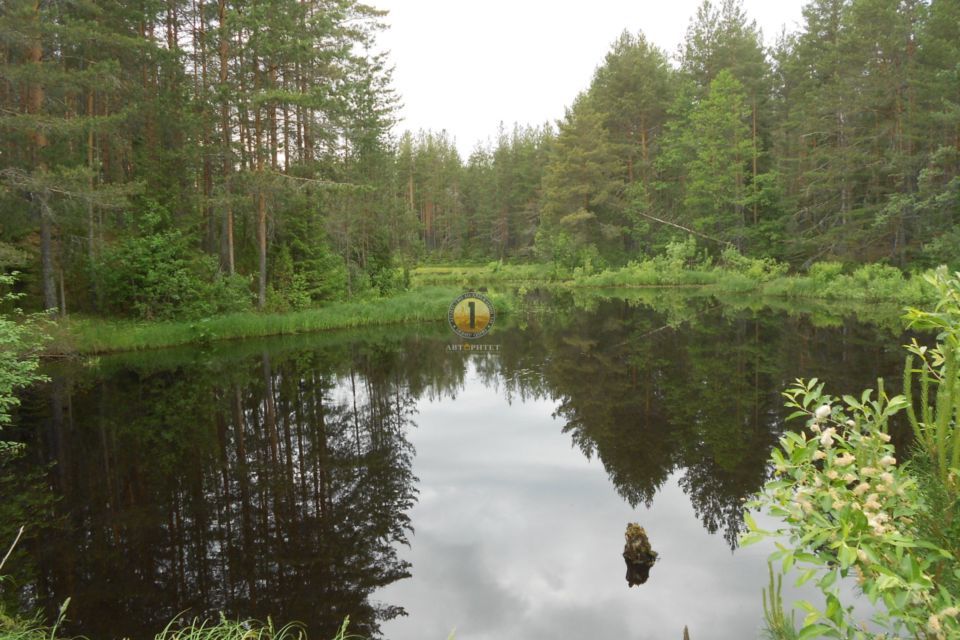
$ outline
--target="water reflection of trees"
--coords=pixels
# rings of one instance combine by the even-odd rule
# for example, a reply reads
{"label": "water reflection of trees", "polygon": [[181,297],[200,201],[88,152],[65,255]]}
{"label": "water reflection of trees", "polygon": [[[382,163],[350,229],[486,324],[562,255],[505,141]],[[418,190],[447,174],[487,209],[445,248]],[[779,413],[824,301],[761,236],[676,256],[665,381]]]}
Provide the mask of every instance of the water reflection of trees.
{"label": "water reflection of trees", "polygon": [[812,325],[808,318],[753,312],[728,313],[707,299],[680,309],[661,314],[620,301],[602,303],[589,312],[546,316],[540,329],[536,348],[545,354],[541,381],[534,386],[534,392],[545,388],[560,403],[555,414],[565,422],[563,429],[586,456],[598,456],[619,493],[632,505],[648,504],[672,473],[681,472],[680,485],[690,498],[695,511],[709,532],[721,532],[733,549],[742,527],[742,501],[761,487],[769,472],[765,460],[783,429],[781,392],[793,378],[841,372],[838,391],[849,391],[872,386],[878,373],[897,376],[901,356],[867,326],[842,320],[827,328]]}
{"label": "water reflection of trees", "polygon": [[31,561],[18,569],[26,602],[46,604],[50,613],[69,595],[76,628],[93,637],[147,635],[183,609],[196,616],[224,612],[306,622],[314,636],[329,635],[347,614],[360,635],[376,635],[380,623],[403,612],[394,606],[373,601],[373,591],[410,573],[396,550],[407,541],[415,491],[409,435],[419,399],[457,398],[470,371],[511,401],[553,397],[562,428],[585,455],[600,458],[617,492],[632,505],[648,504],[674,473],[704,526],[735,547],[743,499],[763,485],[769,451],[783,428],[780,391],[795,377],[816,375],[842,381],[841,393],[869,386],[877,373],[897,374],[901,354],[867,327],[849,321],[816,327],[809,319],[747,311],[725,312],[707,299],[657,312],[620,301],[554,307],[488,337],[502,346],[497,356],[448,353],[449,334],[442,330],[397,332],[293,345],[237,346],[209,355],[105,361],[100,372],[65,368],[22,409],[20,429],[29,451],[34,489],[38,472],[60,500],[54,506],[50,491],[38,491],[32,520],[38,524],[28,545]]}
{"label": "water reflection of trees", "polygon": [[34,599],[51,607],[72,595],[71,618],[90,637],[146,636],[183,610],[192,615],[238,614],[304,621],[319,637],[329,636],[347,614],[358,634],[375,635],[380,622],[402,613],[398,608],[371,601],[372,591],[407,575],[409,566],[398,558],[396,545],[405,543],[410,524],[406,513],[414,501],[413,451],[407,437],[415,408],[413,395],[402,377],[367,352],[337,362],[344,353],[312,353],[283,358],[262,357],[247,361],[146,372],[131,368],[90,384],[58,377],[48,390],[63,408],[45,415],[46,429],[38,430],[31,455],[57,461],[50,478],[65,507],[68,525],[32,543],[31,556],[37,559]]}

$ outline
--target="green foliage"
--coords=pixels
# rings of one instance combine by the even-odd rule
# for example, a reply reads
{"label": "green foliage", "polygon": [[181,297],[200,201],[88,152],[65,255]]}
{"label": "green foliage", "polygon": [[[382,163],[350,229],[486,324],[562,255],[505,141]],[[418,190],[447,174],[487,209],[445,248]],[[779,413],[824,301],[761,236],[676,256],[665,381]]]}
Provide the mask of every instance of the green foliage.
{"label": "green foliage", "polygon": [[782,575],[774,573],[772,563],[768,562],[769,582],[768,586],[763,592],[763,603],[764,617],[766,624],[766,636],[772,640],[797,640],[798,637],[794,612],[786,613],[781,593],[782,583]]}
{"label": "green foliage", "polygon": [[763,282],[786,275],[788,266],[772,258],[749,258],[744,256],[733,247],[729,246],[723,250],[720,256],[720,264],[730,270],[741,273],[758,282]]}
{"label": "green foliage", "polygon": [[386,296],[396,294],[407,290],[410,286],[410,271],[406,268],[395,268],[388,266],[384,266],[374,272],[371,278],[372,285],[376,288],[380,295]]}
{"label": "green foliage", "polygon": [[93,281],[97,283],[101,310],[117,316],[145,319],[162,319],[199,317],[242,310],[250,304],[247,284],[243,278],[223,276],[214,257],[200,255],[190,251],[188,240],[180,231],[168,228],[169,214],[159,206],[150,203],[138,219],[139,234],[126,237],[106,248],[91,264]]}
{"label": "green foliage", "polygon": [[747,165],[752,147],[748,122],[749,112],[742,84],[727,70],[722,70],[711,83],[707,97],[693,108],[679,142],[686,150],[687,181],[684,202],[690,225],[697,230],[723,240],[742,246],[744,241],[744,210],[747,196],[746,181]]}
{"label": "green foliage", "polygon": [[[936,531],[957,533],[957,512],[960,507],[960,373],[960,273],[949,274],[944,266],[924,277],[937,290],[938,302],[932,311],[913,309],[908,311],[907,317],[910,327],[938,333],[938,341],[934,349],[919,345],[915,338],[907,347],[909,353],[904,375],[904,393],[912,395],[914,379],[919,380],[918,407],[909,406],[907,412],[917,445],[928,463],[923,469],[928,472],[928,481],[939,505]],[[947,541],[954,553],[960,553],[960,540],[953,538]]]}
{"label": "green foliage", "polygon": [[763,507],[769,514],[783,521],[784,526],[774,531],[763,531],[746,515],[749,532],[743,539],[744,545],[767,536],[786,537],[788,542],[770,557],[781,562],[785,572],[797,565],[800,576],[798,583],[813,581],[823,594],[825,609],[803,601],[800,605],[807,613],[798,637],[868,638],[854,617],[852,607],[840,602],[838,579],[855,576],[865,595],[875,604],[883,603],[885,610],[876,615],[874,622],[887,632],[946,638],[951,630],[960,631],[956,597],[946,588],[941,576],[958,568],[954,556],[919,536],[916,524],[925,509],[916,480],[903,465],[898,465],[888,431],[889,419],[909,404],[903,396],[887,397],[880,380],[878,391],[867,390],[859,397],[834,398],[822,392],[824,385],[816,380],[798,381],[784,393],[793,417],[807,417],[807,431],[785,434],[771,456],[776,474],[753,507]]}
{"label": "green foliage", "polygon": [[[960,268],[960,228],[951,228],[942,234],[934,238],[924,246],[921,254],[914,264],[921,266],[928,266],[932,268],[943,263],[953,269]],[[960,192],[960,179],[958,179],[957,191]]]}
{"label": "green foliage", "polygon": [[341,299],[347,296],[349,275],[348,270],[342,259],[326,248],[326,237],[313,238],[313,242],[307,242],[302,238],[294,237],[290,245],[282,244],[275,253],[272,265],[270,282],[267,292],[267,311],[280,312],[303,310],[322,302]]}
{"label": "green foliage", "polygon": [[844,264],[836,262],[825,261],[814,263],[808,270],[808,275],[813,282],[819,285],[826,285],[834,280],[844,272]]}
{"label": "green foliage", "polygon": [[[112,321],[74,317],[59,323],[48,351],[56,353],[98,353],[130,351],[238,338],[296,334],[334,329],[419,321],[440,321],[445,319],[449,303],[463,290],[449,287],[424,287],[385,298],[336,302],[322,307],[284,313],[266,314],[251,312],[233,313],[196,321],[174,321],[156,322]],[[499,313],[509,312],[509,300],[501,296],[492,295]]]}
{"label": "green foliage", "polygon": [[540,255],[566,267],[585,266],[602,247],[608,251],[622,250],[626,230],[619,216],[620,198],[623,182],[601,115],[586,96],[581,95],[572,108],[568,110],[551,150],[549,162],[545,169],[542,185],[541,223],[537,235],[537,250]]}
{"label": "green foliage", "polygon": [[476,287],[482,287],[494,284],[527,284],[534,286],[538,284],[559,281],[569,277],[569,272],[548,264],[501,264],[497,262],[484,267],[456,266],[445,266],[419,267],[410,272],[411,283],[415,288],[427,285],[452,284]]}
{"label": "green foliage", "polygon": [[699,266],[708,266],[710,263],[710,259],[703,250],[699,249],[696,241],[693,237],[689,235],[681,241],[670,242],[666,246],[662,257],[661,262],[666,269],[679,270]]}
{"label": "green foliage", "polygon": [[816,298],[836,300],[878,301],[889,300],[915,305],[927,303],[931,299],[931,289],[922,277],[908,277],[895,267],[877,263],[858,266],[847,274],[844,265],[834,262],[812,264],[806,277],[800,275],[773,279],[765,285],[763,291],[768,295],[789,298]]}
{"label": "green foliage", "polygon": [[[16,394],[21,389],[42,378],[38,371],[39,363],[37,355],[42,342],[39,326],[35,318],[28,318],[17,310],[12,315],[0,313],[0,428],[11,420],[10,411],[20,404]],[[3,290],[12,286],[15,280],[15,274],[0,274],[0,304],[12,303],[21,296]],[[0,453],[4,447],[4,443],[0,440]]]}
{"label": "green foliage", "polygon": [[271,281],[267,288],[267,297],[266,310],[272,312],[280,312],[303,309],[309,306],[311,301],[307,288],[304,275],[295,271],[294,264],[288,247],[283,245],[275,259],[273,265]]}
{"label": "green foliage", "polygon": [[[926,277],[939,295],[934,311],[911,309],[907,316],[912,327],[938,331],[937,346],[931,349],[911,342],[904,375],[905,394],[888,398],[880,380],[876,394],[868,389],[859,397],[835,398],[824,393],[824,385],[816,380],[798,381],[784,393],[793,417],[807,417],[807,431],[786,434],[771,455],[776,475],[753,506],[762,508],[785,524],[776,531],[762,531],[748,514],[746,519],[751,532],[743,539],[744,544],[769,536],[788,538],[771,559],[782,560],[784,572],[796,565],[801,573],[798,584],[813,580],[824,596],[824,609],[805,602],[798,603],[808,612],[798,637],[865,638],[875,636],[861,628],[839,596],[837,579],[854,576],[871,603],[884,605],[873,621],[887,633],[942,640],[960,636],[960,548],[956,515],[960,497],[960,431],[957,427],[960,404],[960,280],[942,268]],[[913,466],[899,464],[888,431],[891,418],[905,408],[919,449]],[[915,377],[921,382],[917,393],[912,392]]]}

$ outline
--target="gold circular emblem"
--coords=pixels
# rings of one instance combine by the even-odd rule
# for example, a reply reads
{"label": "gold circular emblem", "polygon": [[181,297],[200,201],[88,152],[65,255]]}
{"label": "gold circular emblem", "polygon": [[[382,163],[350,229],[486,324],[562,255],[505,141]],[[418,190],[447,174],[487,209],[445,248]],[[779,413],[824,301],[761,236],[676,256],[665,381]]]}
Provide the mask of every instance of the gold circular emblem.
{"label": "gold circular emblem", "polygon": [[495,321],[495,311],[492,303],[487,297],[475,292],[468,292],[455,299],[451,304],[448,311],[448,322],[452,330],[458,335],[464,338],[471,339],[482,337],[489,332]]}

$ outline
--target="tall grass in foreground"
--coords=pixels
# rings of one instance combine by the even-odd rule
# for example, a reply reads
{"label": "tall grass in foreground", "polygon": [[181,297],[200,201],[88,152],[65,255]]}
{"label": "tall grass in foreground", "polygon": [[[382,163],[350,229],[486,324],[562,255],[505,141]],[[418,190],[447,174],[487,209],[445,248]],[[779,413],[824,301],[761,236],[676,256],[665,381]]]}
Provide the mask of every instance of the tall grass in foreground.
{"label": "tall grass in foreground", "polygon": [[8,614],[0,604],[0,640],[56,640],[61,626],[65,619],[66,611],[70,601],[69,597],[61,606],[57,619],[53,625],[47,625],[39,615],[32,618],[24,618]]}
{"label": "tall grass in foreground", "polygon": [[[251,619],[239,621],[228,620],[223,614],[216,623],[206,620],[196,619],[186,626],[175,629],[172,621],[166,628],[155,636],[155,640],[301,640],[307,637],[306,630],[301,623],[291,623],[277,628],[270,617],[264,622]],[[347,635],[347,627],[349,619],[346,619],[333,640],[344,640],[351,637]]]}
{"label": "tall grass in foreground", "polygon": [[771,640],[798,640],[798,635],[796,629],[796,621],[794,612],[786,613],[781,593],[782,585],[782,576],[774,573],[772,564],[768,561],[769,583],[768,588],[763,590],[763,605],[764,617],[766,625],[765,636]]}
{"label": "tall grass in foreground", "polygon": [[[252,619],[231,621],[222,615],[217,622],[197,619],[182,627],[175,627],[175,620],[154,636],[154,640],[307,640],[308,636],[305,627],[299,623],[290,623],[278,628],[269,617],[265,622]],[[0,610],[0,640],[57,640],[65,637],[60,633],[69,599],[61,607],[57,622],[51,626],[45,625],[39,617],[28,619],[10,617]],[[349,634],[348,629],[349,619],[347,617],[332,640],[360,640],[360,636]]]}

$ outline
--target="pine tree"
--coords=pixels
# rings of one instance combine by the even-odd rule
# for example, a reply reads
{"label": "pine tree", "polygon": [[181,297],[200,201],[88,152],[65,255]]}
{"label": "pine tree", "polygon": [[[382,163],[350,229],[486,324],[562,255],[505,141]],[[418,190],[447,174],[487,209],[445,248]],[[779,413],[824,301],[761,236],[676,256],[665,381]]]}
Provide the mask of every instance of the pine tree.
{"label": "pine tree", "polygon": [[620,199],[623,184],[616,155],[613,151],[603,124],[603,115],[595,110],[587,97],[581,95],[561,123],[545,169],[541,207],[541,222],[536,241],[541,254],[556,261],[574,265],[608,247],[622,250],[627,230],[621,221],[622,210]]}
{"label": "pine tree", "polygon": [[909,241],[912,212],[894,194],[913,194],[923,154],[917,129],[918,66],[917,35],[923,12],[919,3],[890,0],[818,0],[805,7],[806,30],[798,36],[783,60],[783,76],[793,98],[785,116],[778,153],[795,213],[794,254],[808,258],[830,256],[871,259],[901,254]]}
{"label": "pine tree", "polygon": [[648,188],[653,176],[653,160],[674,91],[673,73],[663,52],[649,44],[642,33],[635,36],[624,31],[615,43],[602,64],[596,71],[588,92],[596,109],[603,114],[604,125],[621,160],[623,174],[628,184],[638,180]]}
{"label": "pine tree", "polygon": [[729,71],[723,69],[711,83],[708,94],[691,112],[684,133],[683,144],[689,154],[684,204],[690,227],[720,240],[732,243],[742,251],[748,214],[745,207],[748,191],[749,163],[752,149],[751,130],[749,124],[751,110],[747,103],[743,87]]}
{"label": "pine tree", "polygon": [[748,19],[740,0],[723,0],[717,8],[708,0],[704,0],[688,28],[681,56],[681,69],[697,86],[697,95],[702,96],[708,92],[712,82],[725,69],[742,85],[750,111],[750,204],[750,223],[755,226],[761,223],[761,218],[774,213],[769,210],[763,212],[761,205],[765,200],[759,192],[763,182],[757,178],[769,169],[766,155],[772,122],[771,104],[772,82],[771,69],[756,22]]}
{"label": "pine tree", "polygon": [[[12,0],[0,18],[0,35],[5,63],[1,70],[3,109],[7,115],[0,116],[0,129],[6,142],[3,186],[13,195],[14,206],[32,211],[39,232],[41,303],[44,310],[65,312],[66,300],[64,281],[64,231],[77,226],[80,210],[87,213],[89,252],[94,252],[94,207],[117,207],[125,202],[125,189],[95,188],[96,173],[107,170],[97,166],[95,139],[114,134],[131,111],[113,113],[106,107],[107,101],[123,104],[126,97],[121,70],[109,53],[123,46],[128,53],[133,47],[126,33],[110,30],[116,26],[102,18],[94,6],[84,3],[67,5],[45,4],[28,0]],[[146,56],[153,50],[147,45],[138,49]],[[96,111],[97,102],[103,105],[102,114]]]}

